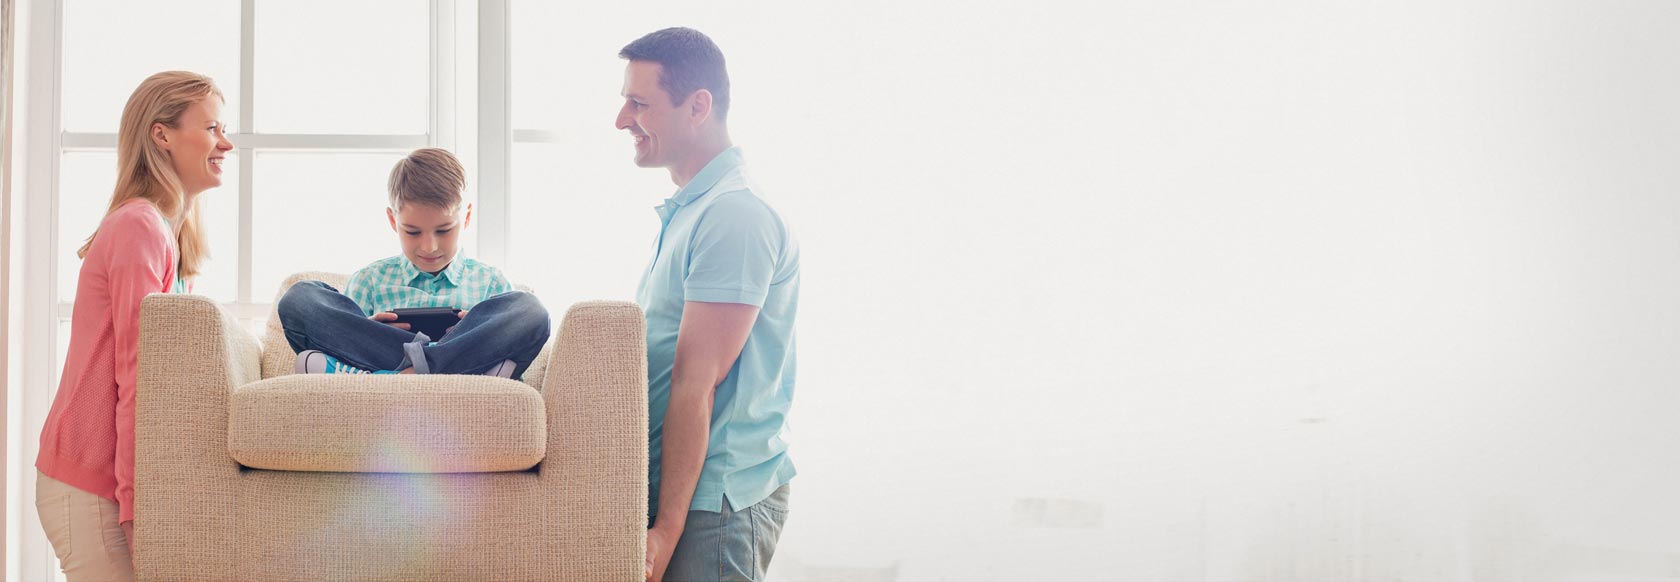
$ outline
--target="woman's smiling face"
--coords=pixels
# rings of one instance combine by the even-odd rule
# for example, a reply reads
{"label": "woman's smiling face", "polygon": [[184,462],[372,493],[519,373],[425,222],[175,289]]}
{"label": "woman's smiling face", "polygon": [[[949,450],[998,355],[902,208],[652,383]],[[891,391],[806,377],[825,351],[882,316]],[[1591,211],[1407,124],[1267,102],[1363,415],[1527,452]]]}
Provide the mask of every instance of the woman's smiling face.
{"label": "woman's smiling face", "polygon": [[181,115],[176,128],[158,124],[154,125],[154,139],[160,139],[159,146],[169,153],[173,168],[180,181],[184,194],[193,195],[222,185],[222,165],[226,153],[234,147],[225,134],[225,128],[220,119],[220,99],[213,96],[207,96],[190,105]]}

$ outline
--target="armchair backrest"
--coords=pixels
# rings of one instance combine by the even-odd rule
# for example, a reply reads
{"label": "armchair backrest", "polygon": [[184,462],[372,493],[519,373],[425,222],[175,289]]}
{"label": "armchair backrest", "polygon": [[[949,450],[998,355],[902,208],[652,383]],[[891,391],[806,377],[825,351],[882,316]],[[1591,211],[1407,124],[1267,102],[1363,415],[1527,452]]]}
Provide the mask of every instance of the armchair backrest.
{"label": "armchair backrest", "polygon": [[262,340],[262,378],[266,379],[286,375],[293,373],[296,356],[285,336],[277,311],[279,300],[292,285],[300,281],[309,280],[320,280],[338,289],[342,290],[348,279],[348,275],[336,273],[310,271],[296,273],[285,279],[276,291]]}

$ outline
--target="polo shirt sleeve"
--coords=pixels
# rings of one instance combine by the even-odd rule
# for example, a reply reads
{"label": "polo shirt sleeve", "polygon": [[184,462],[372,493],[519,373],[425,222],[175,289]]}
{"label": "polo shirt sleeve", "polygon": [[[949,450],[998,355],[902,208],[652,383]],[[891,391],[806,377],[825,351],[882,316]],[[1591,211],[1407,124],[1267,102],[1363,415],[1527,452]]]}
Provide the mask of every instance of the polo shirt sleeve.
{"label": "polo shirt sleeve", "polygon": [[766,205],[750,192],[741,191],[722,194],[705,212],[697,224],[690,245],[689,260],[684,279],[684,300],[689,301],[744,304],[762,308],[767,296],[784,239],[779,222]]}

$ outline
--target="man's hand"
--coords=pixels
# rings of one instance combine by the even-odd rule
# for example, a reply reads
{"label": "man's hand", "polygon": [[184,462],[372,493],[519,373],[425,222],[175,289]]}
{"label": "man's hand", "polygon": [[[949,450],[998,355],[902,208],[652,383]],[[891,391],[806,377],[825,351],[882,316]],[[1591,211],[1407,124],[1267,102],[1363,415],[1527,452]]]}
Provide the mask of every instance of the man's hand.
{"label": "man's hand", "polygon": [[370,316],[370,319],[380,322],[405,331],[410,329],[409,323],[394,323],[398,316],[392,312],[381,312]]}
{"label": "man's hand", "polygon": [[646,553],[644,574],[646,582],[661,582],[672,557],[677,540],[668,537],[661,529],[649,528],[646,535]]}

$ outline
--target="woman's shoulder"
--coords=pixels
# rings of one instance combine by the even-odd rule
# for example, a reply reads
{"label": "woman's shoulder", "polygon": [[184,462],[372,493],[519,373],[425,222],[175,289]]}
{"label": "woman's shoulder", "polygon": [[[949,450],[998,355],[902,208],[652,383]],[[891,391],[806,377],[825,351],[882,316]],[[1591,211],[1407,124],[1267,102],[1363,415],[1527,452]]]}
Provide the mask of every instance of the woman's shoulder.
{"label": "woman's shoulder", "polygon": [[162,216],[150,202],[143,199],[135,199],[127,202],[110,212],[101,223],[88,254],[124,255],[129,254],[149,255],[155,252],[173,252],[172,230]]}
{"label": "woman's shoulder", "polygon": [[145,233],[155,233],[167,237],[170,230],[168,223],[157,209],[150,201],[140,198],[136,198],[128,201],[109,213],[102,222],[101,230],[108,228],[121,231],[133,231]]}

